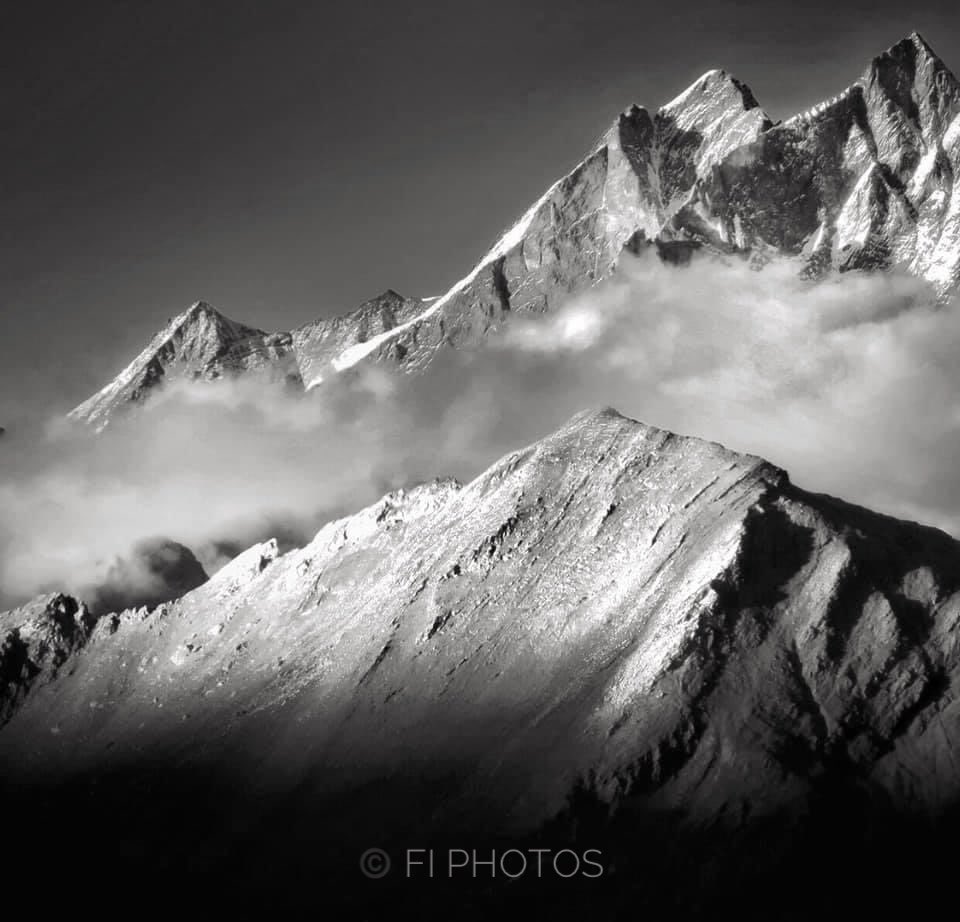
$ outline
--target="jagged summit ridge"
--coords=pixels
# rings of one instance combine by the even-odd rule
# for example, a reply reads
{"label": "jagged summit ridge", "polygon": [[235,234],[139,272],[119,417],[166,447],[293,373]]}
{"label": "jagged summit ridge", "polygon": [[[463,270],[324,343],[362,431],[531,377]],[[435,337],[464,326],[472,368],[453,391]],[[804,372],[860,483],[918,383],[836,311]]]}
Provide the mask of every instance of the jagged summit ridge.
{"label": "jagged summit ridge", "polygon": [[661,107],[660,112],[667,116],[676,113],[689,115],[694,106],[703,104],[703,100],[709,100],[714,106],[719,102],[723,108],[730,104],[736,105],[739,98],[739,103],[746,112],[760,106],[750,87],[723,69],[717,68],[707,71],[685,90],[672,100]]}
{"label": "jagged summit ridge", "polygon": [[930,45],[919,32],[915,30],[880,54],[871,63],[870,69],[876,69],[888,60],[896,61],[901,67],[908,67],[916,73],[924,69],[931,69],[937,72],[949,74],[949,70]]}
{"label": "jagged summit ridge", "polygon": [[[924,279],[944,296],[960,283],[960,196],[953,187],[960,172],[960,84],[920,35],[915,32],[875,58],[856,81],[834,97],[782,123],[773,124],[748,86],[724,70],[710,70],[655,113],[635,104],[621,113],[584,160],[537,199],[461,280],[436,299],[409,299],[389,290],[348,315],[306,324],[291,333],[266,334],[218,319],[199,339],[216,343],[208,349],[175,350],[179,370],[200,379],[276,364],[282,376],[307,390],[361,362],[380,362],[412,372],[424,368],[440,348],[478,345],[514,312],[542,312],[614,273],[623,253],[655,244],[661,256],[683,262],[695,248],[783,255],[793,258],[812,276],[834,270],[902,268]],[[100,425],[128,402],[136,402],[169,374],[170,356],[152,360],[153,345],[112,383],[72,413],[73,417]],[[195,310],[206,317],[212,309],[202,306]]]}
{"label": "jagged summit ridge", "polygon": [[712,176],[704,177],[691,207],[681,212],[669,230],[674,237],[721,248],[772,251],[800,257],[814,273],[831,269],[873,269],[899,266],[927,280],[943,293],[953,289],[960,278],[960,251],[953,179],[959,164],[956,138],[960,91],[956,79],[916,33],[875,58],[856,82],[832,99],[765,132],[763,136],[724,162]]}

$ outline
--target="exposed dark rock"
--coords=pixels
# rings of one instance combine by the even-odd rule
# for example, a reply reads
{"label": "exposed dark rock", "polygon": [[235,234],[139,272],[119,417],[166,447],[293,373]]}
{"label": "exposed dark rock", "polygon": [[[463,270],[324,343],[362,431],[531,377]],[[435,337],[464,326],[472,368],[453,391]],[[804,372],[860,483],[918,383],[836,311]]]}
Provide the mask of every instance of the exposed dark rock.
{"label": "exposed dark rock", "polygon": [[53,680],[69,657],[86,642],[97,620],[84,604],[69,596],[57,593],[39,597],[19,608],[0,614],[0,727],[4,724],[23,701],[32,687]]}
{"label": "exposed dark rock", "polygon": [[117,612],[130,608],[146,607],[151,609],[162,603],[182,596],[206,582],[207,574],[190,549],[179,543],[163,538],[151,538],[137,542],[128,555],[115,559],[96,586],[81,590],[81,595],[88,600],[89,609],[96,615],[108,612]]}

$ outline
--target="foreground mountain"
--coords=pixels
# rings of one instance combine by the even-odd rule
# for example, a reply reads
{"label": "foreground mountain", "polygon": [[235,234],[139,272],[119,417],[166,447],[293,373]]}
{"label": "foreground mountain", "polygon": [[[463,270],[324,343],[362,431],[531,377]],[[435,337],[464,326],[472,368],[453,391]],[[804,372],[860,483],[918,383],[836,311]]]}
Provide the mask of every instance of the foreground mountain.
{"label": "foreground mountain", "polygon": [[662,258],[681,263],[696,249],[747,254],[759,265],[774,255],[797,259],[798,269],[815,276],[829,270],[901,268],[925,280],[943,296],[960,284],[960,196],[954,193],[955,176],[960,175],[960,83],[916,32],[873,60],[858,80],[833,99],[775,126],[747,86],[722,70],[710,71],[656,113],[635,105],[623,112],[603,135],[599,144],[574,170],[550,187],[462,280],[441,297],[425,301],[403,298],[390,290],[343,317],[316,321],[290,333],[269,334],[237,324],[201,303],[177,318],[108,386],[72,411],[72,418],[102,428],[113,415],[139,403],[162,382],[176,376],[206,379],[269,369],[271,375],[306,390],[364,360],[412,371],[424,367],[439,348],[477,345],[513,312],[548,310],[614,272],[623,252],[655,247]]}
{"label": "foreground mountain", "polygon": [[[92,619],[80,602],[58,595],[2,616],[5,726],[0,731],[0,772],[9,800],[26,811],[17,836],[44,840],[53,824],[103,830],[114,881],[143,868],[214,888],[216,902],[259,898],[273,906],[311,906],[322,874],[325,901],[366,899],[354,861],[363,847],[420,848],[440,841],[466,848],[502,837],[530,844],[551,836],[606,850],[607,881],[584,900],[625,898],[624,911],[656,902],[689,914],[710,909],[688,900],[739,897],[741,878],[787,872],[868,831],[883,861],[906,862],[920,845],[881,836],[887,817],[944,817],[959,795],[960,545],[942,532],[878,515],[795,487],[784,472],[760,459],[636,423],[609,410],[582,415],[542,442],[507,456],[465,487],[445,480],[389,495],[372,507],[325,526],[308,546],[280,555],[274,541],[251,547],[199,588],[170,604]],[[524,891],[474,894],[480,905]],[[777,906],[763,905],[764,918],[792,918]],[[571,910],[571,890],[559,894],[557,908]],[[694,860],[698,887],[682,883]],[[802,887],[789,906],[814,898]]]}

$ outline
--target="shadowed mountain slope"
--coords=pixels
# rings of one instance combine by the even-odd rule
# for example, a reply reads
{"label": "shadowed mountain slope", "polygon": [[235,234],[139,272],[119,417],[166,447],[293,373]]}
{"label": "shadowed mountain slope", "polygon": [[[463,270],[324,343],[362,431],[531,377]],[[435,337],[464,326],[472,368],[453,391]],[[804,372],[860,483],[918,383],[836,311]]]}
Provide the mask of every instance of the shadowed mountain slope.
{"label": "shadowed mountain slope", "polygon": [[580,415],[554,435],[504,458],[467,486],[445,480],[390,495],[368,509],[325,526],[308,546],[280,555],[274,542],[255,545],[182,600],[92,620],[78,602],[57,596],[2,615],[6,723],[0,731],[0,764],[5,785],[25,805],[64,791],[110,816],[117,804],[172,797],[205,818],[171,829],[166,811],[123,833],[152,855],[142,836],[200,836],[199,854],[231,855],[229,867],[247,866],[240,852],[282,819],[284,850],[316,849],[474,837],[529,836],[587,817],[635,817],[637,831],[654,817],[670,816],[670,836],[747,835],[776,823],[764,853],[782,854],[826,791],[852,784],[866,810],[890,809],[913,820],[946,815],[958,794],[960,546],[945,534],[802,491],[781,470],[757,458],[636,423],[610,410]]}

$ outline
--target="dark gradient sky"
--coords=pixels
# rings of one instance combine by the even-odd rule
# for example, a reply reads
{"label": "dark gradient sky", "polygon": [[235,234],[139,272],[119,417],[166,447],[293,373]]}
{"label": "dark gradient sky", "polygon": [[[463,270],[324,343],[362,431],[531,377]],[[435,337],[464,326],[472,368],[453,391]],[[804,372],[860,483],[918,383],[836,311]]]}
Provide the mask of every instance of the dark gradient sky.
{"label": "dark gradient sky", "polygon": [[634,100],[655,108],[711,67],[724,67],[746,81],[772,116],[784,117],[844,88],[873,56],[916,27],[954,70],[960,69],[960,5],[954,1],[803,3],[781,0],[687,3],[538,0],[307,3],[173,0],[154,4],[92,1],[69,6],[38,3],[6,9],[0,48],[3,94],[0,150],[3,220],[0,254],[0,425],[41,409],[69,407],[106,382],[167,318],[201,297],[238,319],[275,330],[348,309],[388,287],[420,296],[439,293],[457,279],[548,184],[576,163],[619,110]]}

